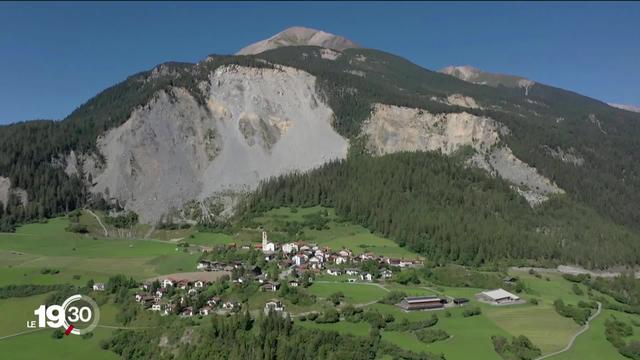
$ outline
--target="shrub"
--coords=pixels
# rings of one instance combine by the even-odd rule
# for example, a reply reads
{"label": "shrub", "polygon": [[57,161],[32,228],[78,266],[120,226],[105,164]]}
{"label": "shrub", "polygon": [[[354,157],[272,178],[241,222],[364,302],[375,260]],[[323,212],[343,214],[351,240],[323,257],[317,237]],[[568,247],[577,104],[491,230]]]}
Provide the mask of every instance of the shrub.
{"label": "shrub", "polygon": [[428,344],[438,341],[445,340],[449,338],[449,334],[445,331],[440,329],[424,329],[419,331],[415,332],[416,337],[421,341]]}
{"label": "shrub", "polygon": [[388,324],[385,328],[385,330],[390,331],[412,331],[421,330],[425,328],[432,327],[438,323],[438,319],[437,315],[433,314],[430,319],[425,320],[421,321],[411,322],[405,319],[401,323],[396,322]]}
{"label": "shrub", "polygon": [[554,305],[556,312],[562,316],[566,317],[571,318],[577,323],[583,326],[587,321],[591,313],[591,310],[587,308],[583,308],[571,305],[566,305],[561,299],[557,299],[559,300],[554,301]]}
{"label": "shrub", "polygon": [[541,350],[532,343],[527,337],[520,335],[520,336],[512,338],[511,343],[503,336],[492,336],[492,341],[494,346],[494,350],[505,360],[533,360],[541,355]]}
{"label": "shrub", "polygon": [[479,307],[475,307],[473,308],[467,309],[463,311],[463,317],[470,317],[479,315],[482,313],[480,308]]}
{"label": "shrub", "polygon": [[393,305],[398,303],[407,296],[407,294],[401,291],[390,291],[382,300],[378,301],[383,304]]}
{"label": "shrub", "polygon": [[316,324],[317,323],[335,323],[339,321],[340,317],[339,318],[339,313],[334,309],[327,309],[324,314],[315,319]]}
{"label": "shrub", "polygon": [[584,295],[584,292],[577,283],[574,283],[572,286],[572,290],[576,295],[580,296]]}

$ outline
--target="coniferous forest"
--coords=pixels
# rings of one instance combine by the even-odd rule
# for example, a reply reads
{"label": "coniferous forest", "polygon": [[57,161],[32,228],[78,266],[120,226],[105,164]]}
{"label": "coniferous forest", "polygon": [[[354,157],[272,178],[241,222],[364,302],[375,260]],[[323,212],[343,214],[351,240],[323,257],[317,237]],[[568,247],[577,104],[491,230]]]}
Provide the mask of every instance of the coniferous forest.
{"label": "coniferous forest", "polygon": [[576,202],[567,196],[556,197],[534,209],[504,181],[490,177],[480,170],[466,167],[457,159],[434,153],[396,153],[376,158],[365,155],[355,155],[346,160],[333,162],[309,173],[285,175],[263,183],[243,206],[242,211],[246,216],[283,206],[308,206],[321,205],[336,208],[337,214],[425,255],[431,260],[441,264],[452,262],[470,265],[479,265],[499,261],[513,262],[517,259],[529,259],[536,263],[551,265],[558,261],[593,267],[604,267],[618,263],[635,264],[640,254],[640,245],[636,234],[602,217],[595,211]]}

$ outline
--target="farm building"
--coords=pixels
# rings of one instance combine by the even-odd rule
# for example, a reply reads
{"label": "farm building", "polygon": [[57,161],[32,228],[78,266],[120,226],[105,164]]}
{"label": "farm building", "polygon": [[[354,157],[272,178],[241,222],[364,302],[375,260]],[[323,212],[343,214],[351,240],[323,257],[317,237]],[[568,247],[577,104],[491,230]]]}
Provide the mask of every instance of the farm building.
{"label": "farm building", "polygon": [[447,301],[446,299],[443,299],[436,296],[418,296],[414,297],[405,297],[397,306],[406,311],[412,310],[435,309],[439,308],[443,308]]}
{"label": "farm building", "polygon": [[469,299],[465,298],[454,298],[453,303],[456,305],[461,306],[466,304],[469,303]]}
{"label": "farm building", "polygon": [[503,289],[497,289],[495,290],[485,291],[480,293],[477,295],[478,299],[487,302],[497,304],[501,304],[517,302],[521,299],[517,296]]}

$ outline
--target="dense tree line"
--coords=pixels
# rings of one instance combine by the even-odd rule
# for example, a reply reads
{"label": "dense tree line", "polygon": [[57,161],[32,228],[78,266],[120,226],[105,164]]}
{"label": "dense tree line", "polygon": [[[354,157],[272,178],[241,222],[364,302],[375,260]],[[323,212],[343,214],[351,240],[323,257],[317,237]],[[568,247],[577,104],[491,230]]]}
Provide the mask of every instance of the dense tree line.
{"label": "dense tree line", "polygon": [[555,197],[534,209],[504,181],[490,177],[480,170],[466,167],[456,159],[433,153],[394,153],[380,157],[354,155],[346,160],[331,162],[311,172],[284,175],[262,183],[257,190],[238,210],[247,218],[276,207],[321,205],[335,208],[337,214],[425,255],[436,264],[455,262],[472,265],[480,265],[494,261],[514,261],[518,259],[530,259],[547,264],[551,261],[581,264],[588,267],[604,267],[620,263],[636,264],[640,258],[640,243],[637,235],[604,219],[592,210],[576,203],[566,196]]}
{"label": "dense tree line", "polygon": [[[214,315],[209,322],[200,326],[198,330],[174,323],[169,326],[156,328],[145,331],[117,331],[112,339],[103,343],[103,347],[111,350],[126,359],[140,358],[169,359],[177,358],[186,360],[209,359],[255,359],[259,360],[272,359],[368,359],[376,359],[386,354],[397,359],[419,359],[428,360],[443,359],[442,355],[420,354],[400,349],[396,346],[382,342],[379,331],[372,331],[369,337],[359,337],[294,326],[290,319],[274,313],[254,319],[245,312],[227,317]],[[160,338],[166,339],[161,347],[157,345]]]}

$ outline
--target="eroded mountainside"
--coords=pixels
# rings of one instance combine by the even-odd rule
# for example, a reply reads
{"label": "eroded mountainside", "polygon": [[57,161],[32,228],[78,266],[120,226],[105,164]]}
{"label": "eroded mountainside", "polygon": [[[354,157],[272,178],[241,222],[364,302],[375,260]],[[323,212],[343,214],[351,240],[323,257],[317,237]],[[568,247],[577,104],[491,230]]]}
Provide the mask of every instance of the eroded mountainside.
{"label": "eroded mountainside", "polygon": [[[33,121],[0,127],[0,175],[7,179],[2,189],[25,189],[27,196],[26,206],[13,200],[0,220],[1,228],[10,230],[15,224],[60,214],[82,206],[120,206],[138,213],[143,222],[194,220],[201,222],[215,221],[221,210],[230,209],[239,193],[254,190],[259,182],[269,177],[317,168],[333,159],[348,158],[348,150],[358,154],[364,149],[373,162],[384,161],[386,154],[408,151],[438,151],[469,168],[483,168],[485,173],[507,181],[505,198],[527,199],[530,211],[537,211],[550,202],[561,208],[577,203],[596,210],[601,224],[615,223],[640,231],[640,141],[640,114],[613,108],[602,102],[518,77],[489,74],[470,68],[450,68],[446,74],[430,71],[392,54],[358,47],[339,38],[304,30],[279,36],[267,46],[242,56],[210,56],[197,64],[167,63],[135,75],[97,95],[61,121]],[[362,206],[357,199],[347,199],[348,206]],[[556,234],[548,241],[561,241],[564,235]],[[505,216],[499,208],[492,216]]]}
{"label": "eroded mountainside", "polygon": [[333,113],[316,93],[314,77],[302,71],[287,67],[266,68],[260,69],[232,65],[220,67],[198,86],[204,94],[205,104],[200,104],[185,88],[173,88],[159,91],[148,104],[136,109],[125,123],[105,133],[98,141],[97,151],[105,157],[104,167],[96,170],[85,169],[85,173],[91,173],[95,184],[90,190],[116,199],[127,208],[138,213],[144,222],[157,223],[170,209],[179,210],[190,199],[204,200],[234,192],[251,190],[263,179],[288,172],[308,170],[330,160],[346,156],[348,144],[331,126]]}

